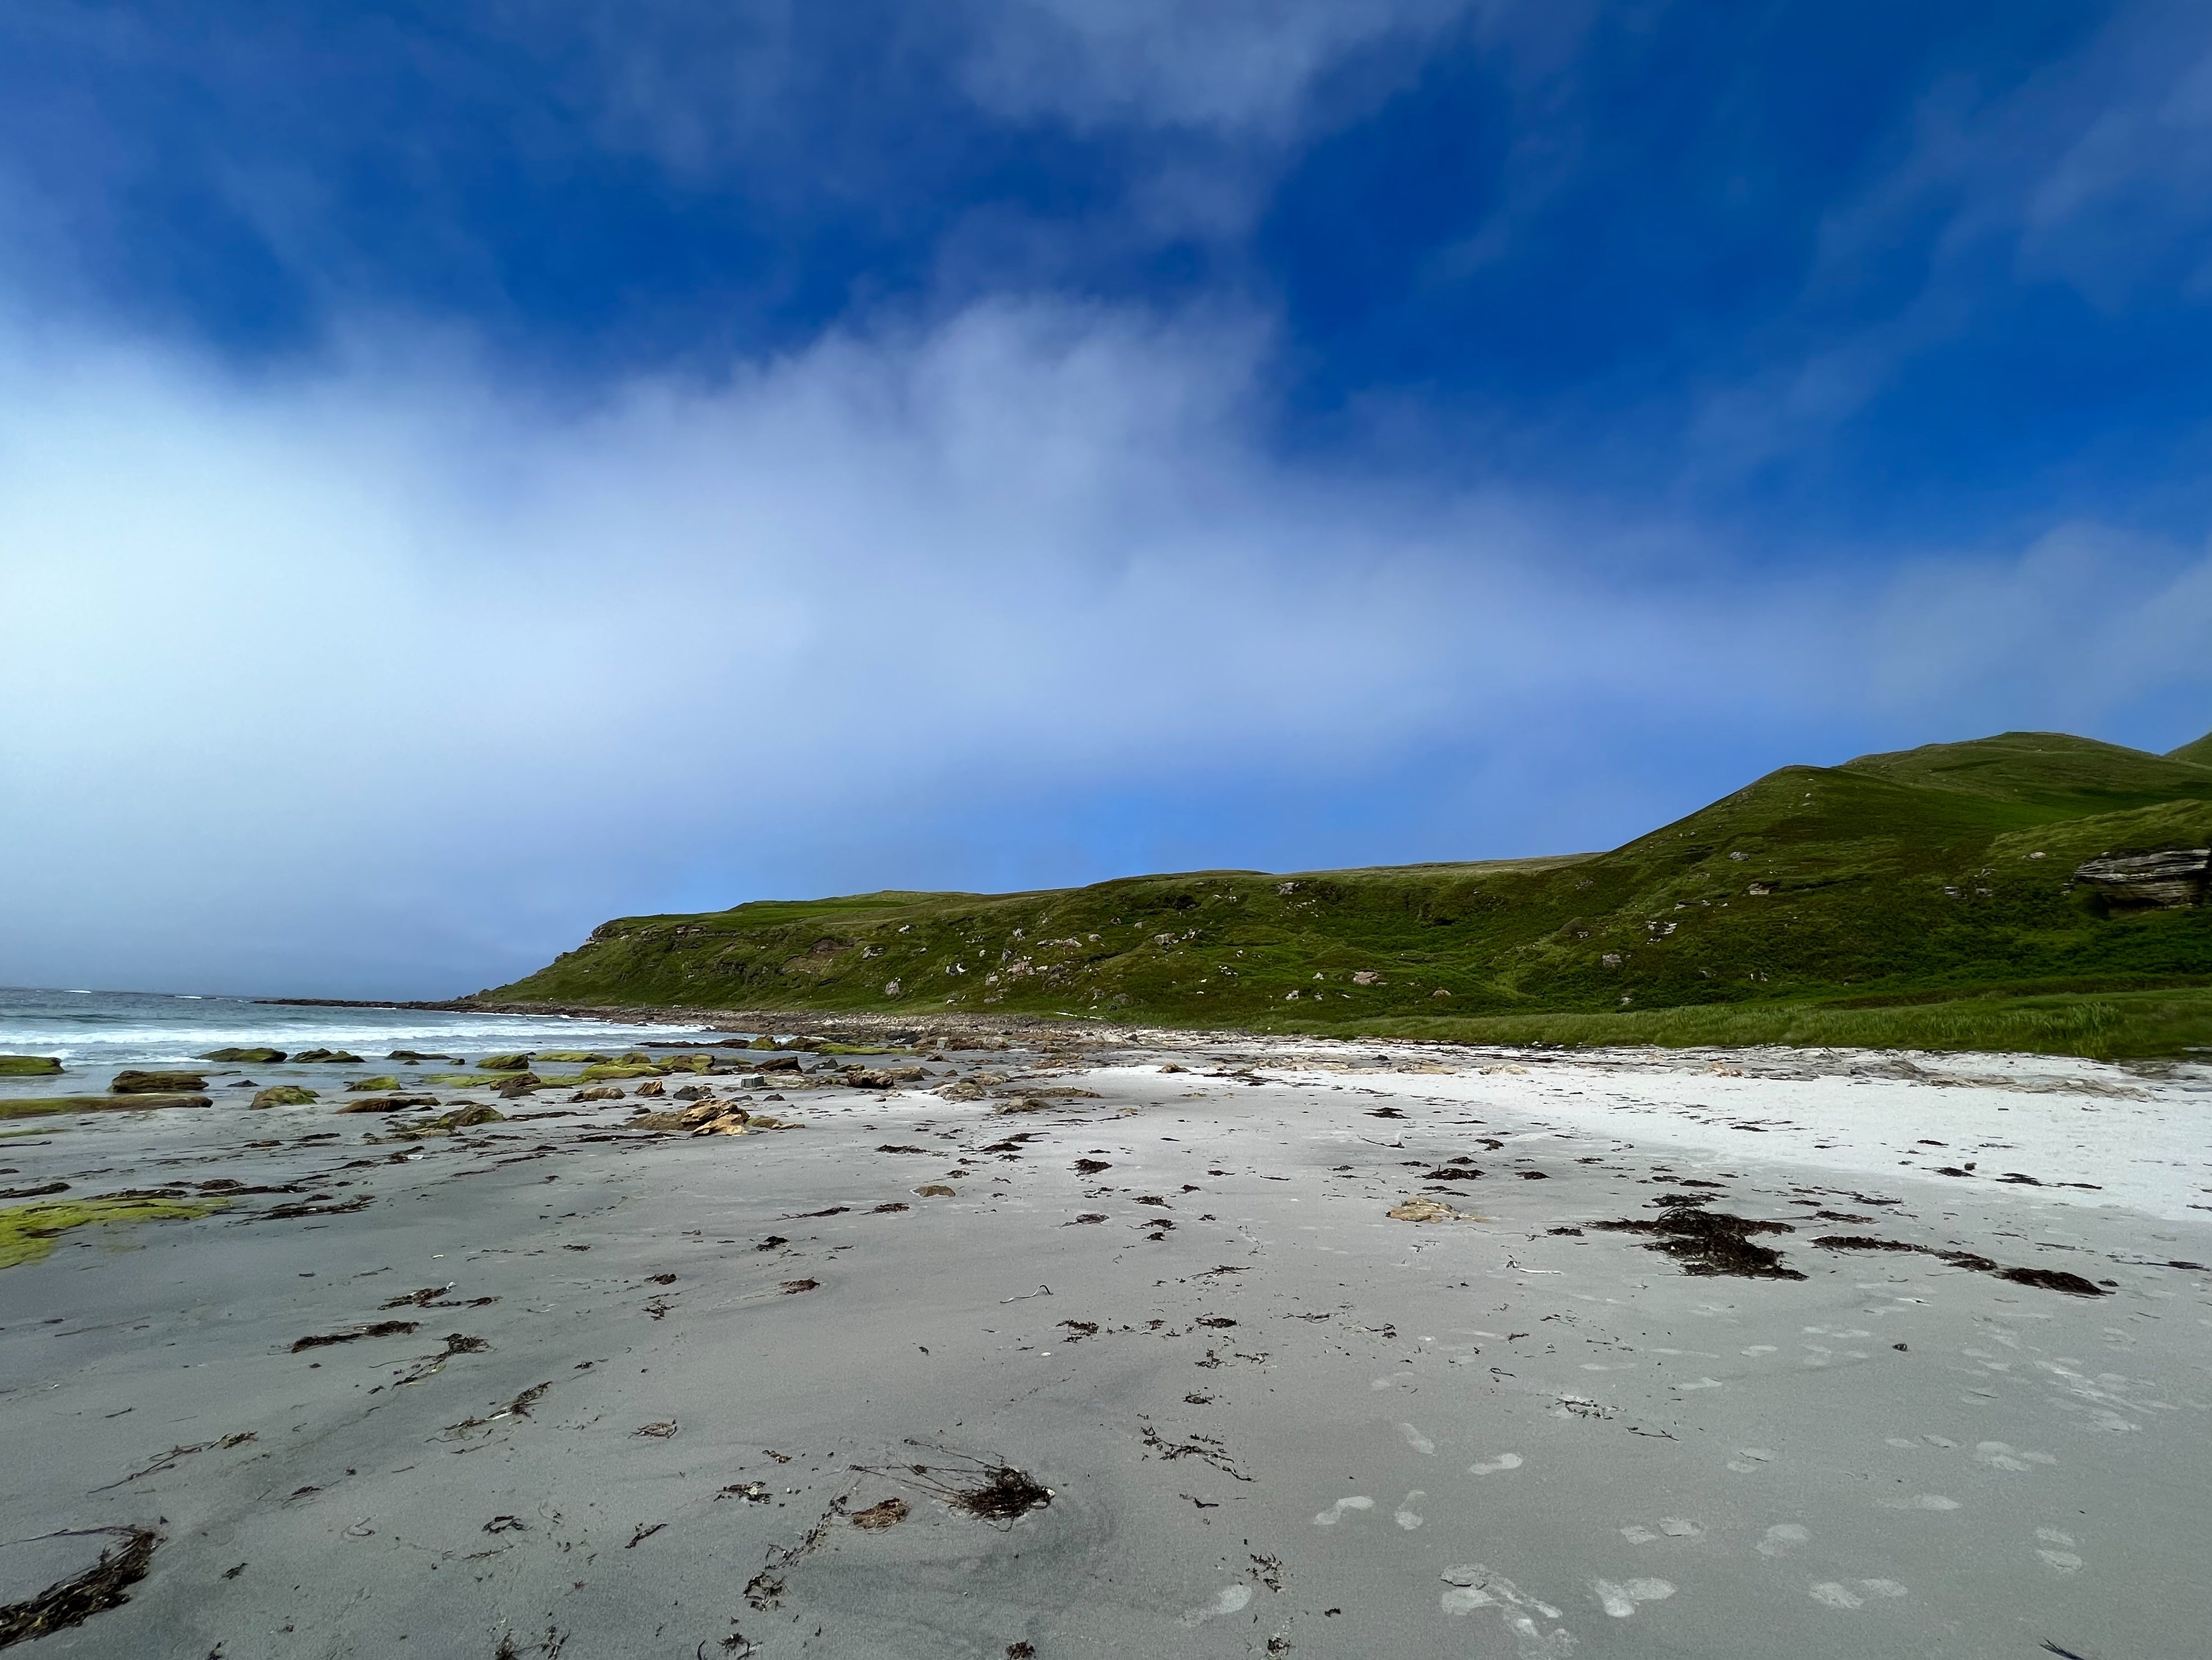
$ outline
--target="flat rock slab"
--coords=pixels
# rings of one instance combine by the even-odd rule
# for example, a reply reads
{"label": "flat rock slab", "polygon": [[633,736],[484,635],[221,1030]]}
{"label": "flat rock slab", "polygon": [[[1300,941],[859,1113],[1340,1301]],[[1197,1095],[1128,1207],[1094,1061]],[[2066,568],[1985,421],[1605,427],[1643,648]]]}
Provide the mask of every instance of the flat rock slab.
{"label": "flat rock slab", "polygon": [[0,1098],[0,1118],[93,1112],[135,1111],[164,1108],[194,1107],[204,1108],[211,1105],[211,1097],[201,1094],[180,1093],[144,1093],[139,1094]]}

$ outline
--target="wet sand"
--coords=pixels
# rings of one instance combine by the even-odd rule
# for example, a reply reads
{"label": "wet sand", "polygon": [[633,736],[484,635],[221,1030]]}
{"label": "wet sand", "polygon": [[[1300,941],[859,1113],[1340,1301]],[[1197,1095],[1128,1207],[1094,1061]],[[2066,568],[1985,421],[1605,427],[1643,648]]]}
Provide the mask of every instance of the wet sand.
{"label": "wet sand", "polygon": [[[130,1598],[24,1651],[105,1656],[641,1656],[1572,1655],[2140,1657],[2200,1652],[2212,1607],[2198,1559],[2212,1445],[2212,1075],[1984,1057],[1614,1055],[1571,1061],[1431,1048],[1164,1038],[1075,1056],[964,1053],[927,1082],[986,1070],[1005,1079],[981,1100],[823,1087],[767,1106],[805,1128],[704,1138],[623,1128],[635,1101],[499,1103],[522,1118],[408,1144],[375,1118],[238,1106],[43,1122],[0,1141],[0,1189],[70,1183],[66,1198],[242,1183],[222,1213],[63,1233],[48,1258],[0,1271],[0,1588],[22,1600],[122,1541],[57,1531],[137,1525],[161,1536]],[[1669,1219],[1702,1212],[1783,1226],[1742,1234],[1791,1279],[1698,1274]],[[1424,1195],[1462,1219],[1409,1224],[1385,1213]],[[2098,1296],[2001,1278],[2010,1268],[2075,1276]],[[1050,1491],[1030,1505],[1003,1468]],[[1920,1248],[1835,1250],[1823,1237]]]}

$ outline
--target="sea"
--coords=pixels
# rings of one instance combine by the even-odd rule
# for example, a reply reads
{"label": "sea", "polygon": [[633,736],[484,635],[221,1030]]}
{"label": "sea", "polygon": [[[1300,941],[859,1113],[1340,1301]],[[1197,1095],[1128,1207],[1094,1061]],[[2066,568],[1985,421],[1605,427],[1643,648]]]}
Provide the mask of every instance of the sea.
{"label": "sea", "polygon": [[348,1050],[374,1061],[400,1048],[460,1055],[548,1049],[629,1047],[646,1036],[678,1036],[706,1030],[698,1026],[627,1024],[560,1016],[434,1012],[393,1007],[290,1006],[232,996],[0,988],[0,1053],[55,1056],[73,1073],[189,1061],[207,1050],[228,1047],[270,1047],[290,1052],[318,1048]]}

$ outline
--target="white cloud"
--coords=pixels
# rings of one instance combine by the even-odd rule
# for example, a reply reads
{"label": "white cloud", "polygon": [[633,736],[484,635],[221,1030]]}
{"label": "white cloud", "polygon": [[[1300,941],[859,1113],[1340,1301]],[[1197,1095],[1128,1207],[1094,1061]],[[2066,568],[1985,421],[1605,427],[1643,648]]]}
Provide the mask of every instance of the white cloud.
{"label": "white cloud", "polygon": [[[1274,457],[1262,440],[1264,330],[1234,314],[1160,321],[1080,306],[990,303],[908,336],[846,334],[712,386],[640,380],[581,411],[505,397],[453,341],[366,343],[317,374],[255,381],[121,343],[8,337],[0,367],[0,824],[12,875],[0,892],[0,979],[434,988],[520,971],[610,913],[741,898],[736,872],[804,869],[827,885],[927,885],[972,875],[961,838],[1060,846],[1085,801],[1246,787],[1276,801],[1354,800],[1367,781],[1438,757],[1566,804],[1468,800],[1449,778],[1431,788],[1465,815],[1448,851],[1499,853],[1500,824],[1571,845],[1641,828],[1646,797],[1570,790],[1615,728],[1670,733],[1686,753],[1789,729],[1962,735],[1951,714],[2014,699],[2079,725],[2160,686],[2207,684],[2197,623],[2212,568],[2166,550],[2161,602],[2094,579],[2124,559],[2077,537],[2073,554],[1786,582],[1739,569],[1692,526],[1619,523],[1497,488],[1443,494]],[[1018,862],[1038,881],[1086,874],[1077,851]],[[1218,860],[1257,862],[1203,823],[1191,833]],[[1703,559],[1653,562],[1648,547],[1670,538]],[[1268,845],[1302,850],[1295,812]]]}
{"label": "white cloud", "polygon": [[975,48],[963,77],[971,95],[986,108],[1021,119],[1051,114],[1081,126],[1156,125],[1221,131],[1283,132],[1294,125],[1316,81],[1354,52],[1390,42],[1421,44],[1462,21],[1513,10],[1492,0],[1384,0],[1350,6],[1330,0],[1231,0],[1196,7],[1168,0],[987,0],[974,11]]}

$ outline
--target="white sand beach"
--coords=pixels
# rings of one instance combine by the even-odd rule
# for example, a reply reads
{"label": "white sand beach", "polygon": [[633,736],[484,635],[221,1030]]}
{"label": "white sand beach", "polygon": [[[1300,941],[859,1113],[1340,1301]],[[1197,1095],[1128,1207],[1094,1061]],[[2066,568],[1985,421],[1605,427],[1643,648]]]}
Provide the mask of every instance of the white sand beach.
{"label": "white sand beach", "polygon": [[[1424,1047],[1127,1035],[1085,1049],[957,1051],[908,1088],[746,1091],[799,1128],[703,1137],[623,1128],[641,1103],[537,1095],[506,1122],[406,1142],[379,1118],[238,1105],[42,1120],[0,1140],[0,1187],[228,1197],[207,1218],[74,1229],[0,1278],[0,1600],[19,1606],[127,1538],[63,1530],[142,1527],[159,1538],[126,1600],[39,1639],[35,1652],[95,1656],[981,1656],[1978,1657],[2070,1653],[2094,1660],[2196,1652],[2212,1598],[2191,1562],[2212,1475],[2212,1073],[2026,1058],[1778,1054],[1510,1055]],[[1796,1279],[1699,1274],[1698,1238],[1654,1228],[1698,1211],[1779,1227],[1729,1235]],[[1456,1219],[1410,1223],[1386,1213],[1426,1195]],[[979,1099],[931,1092],[983,1073]]]}

